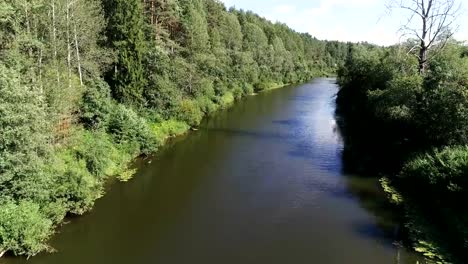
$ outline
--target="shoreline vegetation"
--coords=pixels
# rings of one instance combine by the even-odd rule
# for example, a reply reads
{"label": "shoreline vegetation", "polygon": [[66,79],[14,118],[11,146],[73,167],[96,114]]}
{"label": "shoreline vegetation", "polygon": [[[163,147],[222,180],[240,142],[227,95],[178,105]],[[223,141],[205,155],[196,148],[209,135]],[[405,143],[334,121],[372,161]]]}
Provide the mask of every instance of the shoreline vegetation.
{"label": "shoreline vegetation", "polygon": [[338,71],[338,81],[340,88],[337,98],[337,114],[341,117],[340,126],[343,131],[345,144],[344,157],[348,162],[348,170],[377,175],[384,175],[381,180],[382,187],[388,193],[389,199],[401,209],[403,217],[403,236],[409,240],[407,245],[437,263],[465,263],[468,259],[468,208],[465,202],[468,194],[468,47],[464,44],[451,39],[435,54],[429,50],[430,61],[425,64],[423,73],[415,55],[405,50],[415,44],[410,40],[403,44],[385,48],[369,45],[355,45],[351,48],[346,62]]}
{"label": "shoreline vegetation", "polygon": [[315,77],[333,74],[347,56],[347,44],[334,41],[321,41],[307,34],[298,33],[281,23],[273,23],[251,12],[226,7],[217,0],[7,0],[0,3],[0,135],[0,251],[6,255],[31,257],[41,252],[53,250],[46,242],[63,223],[64,217],[83,214],[91,210],[96,200],[104,195],[104,183],[112,179],[128,181],[135,172],[127,166],[136,156],[154,153],[168,138],[185,133],[199,124],[203,117],[228,106],[244,96],[281,86],[285,83],[302,83]]}

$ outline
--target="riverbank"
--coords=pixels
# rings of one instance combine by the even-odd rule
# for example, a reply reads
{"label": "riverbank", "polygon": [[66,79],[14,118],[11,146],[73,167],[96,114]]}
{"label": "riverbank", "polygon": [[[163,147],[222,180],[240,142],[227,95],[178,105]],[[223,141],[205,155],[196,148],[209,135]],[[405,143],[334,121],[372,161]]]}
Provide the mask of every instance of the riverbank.
{"label": "riverbank", "polygon": [[[60,184],[75,184],[70,186],[74,192],[66,191],[70,201],[66,203],[66,207],[60,206],[63,202],[45,204],[48,218],[41,218],[38,207],[25,203],[17,206],[13,204],[8,205],[9,210],[3,210],[0,214],[0,219],[4,224],[4,232],[11,235],[13,241],[15,233],[14,228],[20,227],[35,235],[24,241],[19,240],[16,244],[5,244],[17,253],[34,255],[43,251],[49,251],[53,249],[46,243],[50,238],[64,222],[67,216],[84,214],[92,210],[95,202],[105,194],[104,190],[105,183],[114,178],[120,181],[129,181],[136,172],[130,165],[135,158],[141,155],[148,155],[160,148],[170,139],[188,133],[195,128],[204,116],[211,114],[215,111],[232,106],[234,102],[249,94],[245,93],[235,96],[231,93],[226,93],[217,104],[211,107],[212,111],[204,113],[200,116],[183,120],[172,119],[157,121],[135,117],[133,113],[117,107],[113,114],[117,116],[110,123],[111,133],[100,130],[91,130],[77,126],[70,128],[70,133],[66,141],[50,150],[52,155],[47,163],[41,164],[42,170],[65,177]],[[11,217],[18,213],[23,215],[21,225]],[[284,86],[275,85],[263,90],[277,89]],[[1,255],[12,253],[5,249]],[[32,225],[36,221],[41,225]],[[115,132],[120,136],[115,138]],[[28,211],[33,211],[32,216]]]}
{"label": "riverbank", "polygon": [[400,56],[401,46],[384,48],[370,47],[363,45],[354,47],[346,63],[339,71],[338,81],[341,87],[336,100],[339,113],[344,116],[343,126],[348,135],[345,139],[345,150],[349,157],[365,157],[362,161],[350,162],[356,169],[365,170],[387,176],[381,182],[390,199],[399,206],[404,213],[404,229],[414,250],[437,262],[446,263],[466,263],[468,257],[468,207],[459,201],[465,200],[468,194],[467,174],[468,162],[468,96],[467,92],[468,76],[468,59],[465,55],[466,47],[456,42],[449,42],[439,55],[428,63],[427,73],[419,72],[411,54]]}
{"label": "riverbank", "polygon": [[[54,4],[38,7],[30,2],[7,1],[2,19],[5,25],[0,30],[3,41],[0,50],[0,224],[0,247],[11,255],[33,256],[43,251],[51,250],[46,243],[67,216],[84,214],[94,206],[95,201],[104,195],[106,183],[113,179],[130,180],[135,171],[127,166],[136,156],[153,154],[169,138],[197,127],[203,117],[232,104],[245,95],[271,88],[277,84],[302,82],[335,70],[345,60],[349,43],[319,40],[310,35],[297,32],[284,24],[274,23],[252,12],[225,7],[223,3],[215,0],[179,1],[158,5],[154,1],[126,0],[111,1],[93,0],[67,8],[68,0],[56,0]],[[71,34],[69,24],[75,28]]]}
{"label": "riverbank", "polygon": [[[375,179],[369,179],[356,174],[350,175],[343,172],[341,152],[343,146],[334,124],[334,105],[332,101],[337,88],[333,79],[318,78],[305,84],[273,90],[237,101],[227,110],[219,111],[202,121],[197,132],[171,140],[152,157],[137,159],[131,166],[138,170],[131,181],[111,183],[104,196],[96,202],[91,213],[72,219],[49,242],[58,252],[54,254],[40,254],[28,260],[24,258],[5,258],[3,264],[74,264],[98,262],[102,264],[151,263],[183,264],[187,263],[232,264],[255,262],[276,264],[313,262],[334,264],[349,263],[391,263],[398,256],[403,263],[416,263],[419,257],[393,244],[396,238],[394,233],[399,217],[389,206]],[[341,254],[333,254],[338,247]]]}

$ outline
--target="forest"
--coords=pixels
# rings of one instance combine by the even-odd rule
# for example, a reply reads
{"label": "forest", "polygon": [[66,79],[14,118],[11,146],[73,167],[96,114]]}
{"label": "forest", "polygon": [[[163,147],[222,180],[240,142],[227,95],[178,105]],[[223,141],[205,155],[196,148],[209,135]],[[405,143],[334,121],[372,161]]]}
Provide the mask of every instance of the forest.
{"label": "forest", "polygon": [[[359,55],[360,46],[332,41],[321,41],[308,34],[296,32],[284,24],[273,23],[249,11],[225,8],[224,4],[216,0],[0,0],[0,256],[4,254],[32,256],[40,252],[54,250],[46,243],[67,216],[80,215],[90,210],[97,199],[104,195],[104,184],[113,180],[128,181],[135,172],[129,165],[136,156],[154,153],[169,138],[198,126],[204,116],[227,107],[244,96],[288,84],[304,82],[318,76],[334,75],[336,69],[346,62],[346,67],[358,65],[356,59],[368,67],[389,63],[412,63],[405,60],[392,60],[388,56],[393,49],[369,51],[371,55]],[[466,60],[461,57],[460,46],[453,45],[443,57],[431,64],[440,74],[425,79],[410,71],[405,74],[395,72],[395,68],[385,66],[376,82],[371,82],[369,89],[384,80],[380,78],[393,78],[388,90],[374,90],[373,96],[360,98],[369,105],[376,100],[385,100],[387,94],[401,99],[417,98],[431,86],[419,111],[440,111],[441,122],[458,122],[447,128],[446,123],[439,123],[437,129],[439,137],[431,137],[432,133],[421,118],[418,128],[426,128],[427,139],[442,145],[466,142]],[[437,161],[441,159],[461,165],[450,171],[451,178],[430,180],[422,174],[415,178],[428,186],[428,197],[434,191],[449,193],[452,200],[466,193],[461,192],[467,183],[461,177],[460,169],[466,172],[467,150],[460,147],[441,149],[427,154],[433,161],[420,157],[405,167],[403,175],[413,175],[420,167],[428,168],[423,162],[433,162],[433,169],[445,170]],[[404,100],[401,105],[390,105],[377,113],[392,119],[392,122],[407,123],[414,117]],[[340,79],[346,89],[354,75],[353,68],[346,73],[341,70]],[[404,91],[413,96],[402,98],[398,97],[400,90],[391,90],[401,83],[407,85]],[[451,102],[447,110],[441,104]],[[414,113],[424,117],[424,112]]]}
{"label": "forest", "polygon": [[468,47],[463,43],[450,38],[444,40],[439,38],[425,57],[419,57],[419,49],[410,49],[420,45],[417,39],[385,48],[371,45],[355,45],[351,47],[345,63],[338,71],[338,81],[341,87],[337,99],[338,112],[341,117],[341,126],[345,132],[345,159],[351,164],[358,164],[347,169],[356,171],[364,168],[370,173],[383,175],[381,181],[383,187],[393,202],[403,210],[403,228],[408,238],[407,244],[437,263],[465,263],[468,258],[468,208],[466,202],[468,191]]}

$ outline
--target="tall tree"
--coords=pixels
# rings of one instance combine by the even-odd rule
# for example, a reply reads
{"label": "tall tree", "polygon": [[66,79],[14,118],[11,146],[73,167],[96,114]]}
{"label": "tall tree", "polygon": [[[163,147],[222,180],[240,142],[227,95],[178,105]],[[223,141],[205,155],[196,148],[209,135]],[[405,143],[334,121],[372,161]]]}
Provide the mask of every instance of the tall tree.
{"label": "tall tree", "polygon": [[147,80],[144,75],[144,67],[142,61],[147,46],[144,34],[144,18],[142,4],[140,0],[105,0],[104,5],[108,22],[107,31],[108,40],[112,48],[115,50],[116,56],[113,68],[108,75],[108,79],[113,89],[113,95],[119,102],[136,105],[143,105],[143,91]]}

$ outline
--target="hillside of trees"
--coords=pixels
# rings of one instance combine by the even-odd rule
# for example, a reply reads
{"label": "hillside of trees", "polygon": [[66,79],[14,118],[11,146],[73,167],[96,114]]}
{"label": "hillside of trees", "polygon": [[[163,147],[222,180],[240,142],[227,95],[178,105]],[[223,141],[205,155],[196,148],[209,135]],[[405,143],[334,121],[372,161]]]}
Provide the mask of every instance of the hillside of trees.
{"label": "hillside of trees", "polygon": [[80,215],[91,209],[96,199],[103,195],[105,182],[113,179],[128,180],[134,172],[127,166],[137,155],[153,153],[170,137],[182,133],[199,124],[202,117],[227,106],[243,96],[286,84],[304,82],[314,77],[332,74],[348,58],[348,47],[345,43],[320,41],[307,34],[297,33],[283,24],[270,22],[251,12],[227,8],[217,0],[6,0],[0,2],[0,135],[0,255],[6,254],[31,256],[50,249],[46,242],[67,215]]}
{"label": "hillside of trees", "polygon": [[[468,193],[468,46],[450,39],[424,67],[425,71],[421,72],[417,57],[408,51],[415,43],[410,41],[401,45],[385,48],[368,45],[356,45],[352,46],[345,64],[338,70],[338,81],[341,87],[337,99],[338,110],[345,136],[345,159],[347,164],[355,164],[349,170],[364,170],[385,175],[381,180],[383,186],[393,201],[401,207],[404,212],[404,230],[409,238],[409,243],[414,249],[439,262],[465,263],[468,259],[468,208],[466,202]],[[429,55],[435,55],[433,50]]]}

